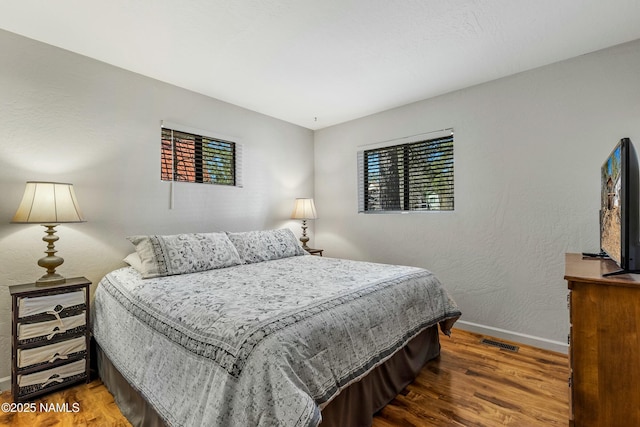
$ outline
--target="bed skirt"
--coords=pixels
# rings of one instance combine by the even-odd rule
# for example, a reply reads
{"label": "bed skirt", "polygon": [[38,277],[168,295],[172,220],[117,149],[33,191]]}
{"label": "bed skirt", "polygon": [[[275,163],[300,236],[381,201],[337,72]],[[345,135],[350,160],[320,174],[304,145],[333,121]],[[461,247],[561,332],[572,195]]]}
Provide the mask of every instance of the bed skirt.
{"label": "bed skirt", "polygon": [[[352,427],[371,426],[374,414],[380,410],[388,403],[415,378],[426,362],[438,356],[440,352],[439,338],[437,324],[420,333],[384,363],[371,371],[368,375],[344,389],[322,409],[322,419],[321,427],[331,427],[348,426]],[[103,383],[112,394],[122,413],[134,427],[164,427],[165,423],[153,408],[136,389],[129,384],[96,344],[98,371]]]}

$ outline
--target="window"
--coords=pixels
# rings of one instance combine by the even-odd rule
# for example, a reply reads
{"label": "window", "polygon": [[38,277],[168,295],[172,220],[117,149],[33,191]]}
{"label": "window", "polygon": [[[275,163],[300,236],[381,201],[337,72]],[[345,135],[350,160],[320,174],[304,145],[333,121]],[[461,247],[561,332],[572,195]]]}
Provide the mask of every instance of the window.
{"label": "window", "polygon": [[167,181],[178,181],[216,184],[234,186],[240,186],[238,169],[237,171],[239,145],[233,142],[172,129],[163,126],[161,137],[161,179]]}
{"label": "window", "polygon": [[435,211],[448,211],[454,209],[454,186],[453,135],[445,137],[367,150],[358,153],[359,167],[359,212]]}

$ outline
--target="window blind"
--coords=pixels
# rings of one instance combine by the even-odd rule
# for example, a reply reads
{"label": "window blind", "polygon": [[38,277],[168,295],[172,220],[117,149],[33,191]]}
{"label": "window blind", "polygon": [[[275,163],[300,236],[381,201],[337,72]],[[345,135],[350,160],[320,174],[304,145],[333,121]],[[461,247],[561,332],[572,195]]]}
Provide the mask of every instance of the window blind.
{"label": "window blind", "polygon": [[234,142],[173,129],[163,126],[161,137],[161,179],[167,181],[175,181],[205,183],[235,186],[241,186],[239,169],[240,145]]}
{"label": "window blind", "polygon": [[453,135],[445,137],[366,150],[358,152],[359,198],[359,212],[429,211],[446,211],[454,209],[454,176]]}

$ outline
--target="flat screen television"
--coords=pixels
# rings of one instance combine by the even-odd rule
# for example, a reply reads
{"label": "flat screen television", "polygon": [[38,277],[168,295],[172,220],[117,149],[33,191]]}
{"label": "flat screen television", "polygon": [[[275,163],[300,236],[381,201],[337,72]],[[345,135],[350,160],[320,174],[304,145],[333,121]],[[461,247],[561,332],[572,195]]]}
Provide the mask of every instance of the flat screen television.
{"label": "flat screen television", "polygon": [[621,270],[606,275],[636,272],[640,271],[640,213],[639,209],[640,189],[638,159],[634,148],[629,138],[623,138],[615,147],[602,166],[601,171],[600,245],[602,254],[607,256],[617,263]]}

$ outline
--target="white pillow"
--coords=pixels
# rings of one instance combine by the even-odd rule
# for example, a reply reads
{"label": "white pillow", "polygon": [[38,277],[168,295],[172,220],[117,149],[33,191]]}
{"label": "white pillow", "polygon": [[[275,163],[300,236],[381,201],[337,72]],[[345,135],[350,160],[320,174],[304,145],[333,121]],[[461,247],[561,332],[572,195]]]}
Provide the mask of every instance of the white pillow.
{"label": "white pillow", "polygon": [[143,270],[142,263],[141,259],[137,252],[133,252],[125,257],[123,260],[126,263],[130,266],[135,268],[138,271],[142,273]]}
{"label": "white pillow", "polygon": [[157,277],[190,273],[237,265],[242,263],[236,249],[225,233],[198,233],[196,234],[133,236],[126,238],[133,243],[141,260],[141,271],[143,278]]}

